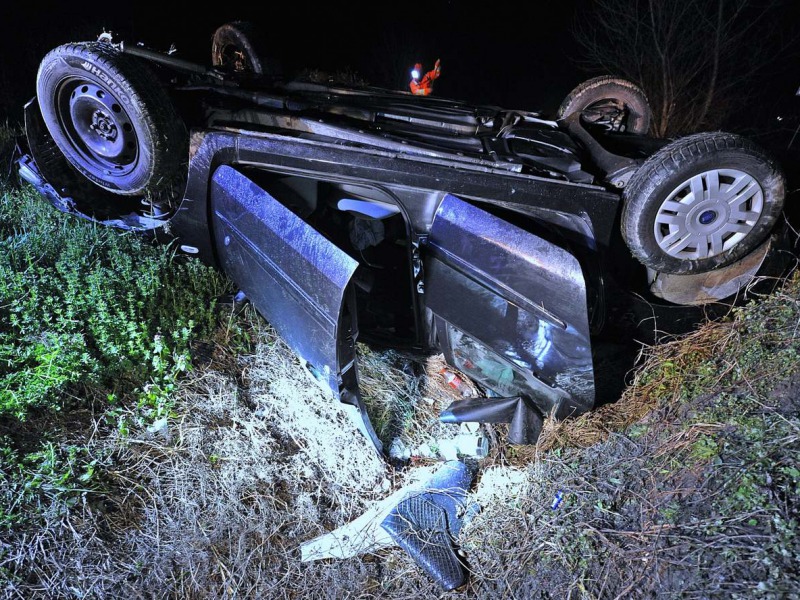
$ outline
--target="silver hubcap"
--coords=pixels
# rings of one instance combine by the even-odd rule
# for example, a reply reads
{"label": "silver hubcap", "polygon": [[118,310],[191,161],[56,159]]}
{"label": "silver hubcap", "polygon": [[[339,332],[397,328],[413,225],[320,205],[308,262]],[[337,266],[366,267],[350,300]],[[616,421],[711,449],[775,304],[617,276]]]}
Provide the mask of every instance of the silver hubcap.
{"label": "silver hubcap", "polygon": [[658,209],[655,220],[654,231],[657,244],[666,254],[679,259],[696,259],[712,257],[729,250],[749,234],[762,214],[764,206],[763,191],[754,178],[746,173],[732,169],[713,169],[693,176],[676,187]]}

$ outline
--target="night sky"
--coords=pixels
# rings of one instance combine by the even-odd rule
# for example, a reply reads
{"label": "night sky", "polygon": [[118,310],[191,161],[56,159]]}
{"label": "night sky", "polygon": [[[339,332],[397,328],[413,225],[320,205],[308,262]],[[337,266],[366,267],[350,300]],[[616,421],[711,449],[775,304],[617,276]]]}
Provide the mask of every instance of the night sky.
{"label": "night sky", "polygon": [[[105,28],[128,42],[142,42],[155,49],[164,50],[174,43],[180,57],[205,63],[210,59],[210,39],[216,27],[232,19],[250,20],[268,33],[274,56],[282,60],[289,74],[308,67],[325,71],[350,70],[362,75],[370,84],[407,90],[408,74],[413,63],[420,60],[429,69],[438,57],[442,59],[442,75],[435,87],[436,95],[513,108],[552,113],[566,94],[581,81],[598,73],[588,71],[580,63],[581,53],[572,34],[575,21],[587,17],[592,0],[560,0],[516,2],[487,0],[480,9],[455,0],[408,1],[400,3],[352,2],[323,5],[299,2],[220,2],[213,12],[179,7],[165,1],[154,8],[153,3],[112,1],[43,3],[35,1],[11,4],[6,0],[1,21],[0,110],[12,120],[19,118],[22,104],[34,94],[36,68],[45,52],[62,43],[94,39]],[[769,80],[776,97],[792,98],[800,82],[800,61],[796,56],[781,61],[781,67]],[[786,20],[795,23],[799,2],[786,3]]]}
{"label": "night sky", "polygon": [[555,109],[565,94],[586,76],[576,65],[570,26],[580,0],[560,0],[553,2],[488,2],[480,13],[462,2],[432,0],[428,2],[381,3],[351,2],[320,6],[299,2],[222,3],[212,14],[193,9],[189,12],[165,2],[159,9],[148,9],[142,2],[123,3],[63,2],[52,6],[35,2],[5,13],[1,26],[4,31],[0,103],[13,114],[13,102],[22,102],[33,94],[37,64],[49,49],[66,42],[94,39],[105,28],[128,42],[142,42],[155,49],[165,49],[174,42],[181,57],[202,62],[209,62],[211,36],[217,26],[236,19],[251,20],[267,32],[276,57],[281,59],[290,73],[306,68],[330,71],[349,69],[362,75],[370,84],[406,89],[410,67],[419,60],[429,69],[437,57],[442,59],[442,76],[435,87],[438,95],[527,110]]}

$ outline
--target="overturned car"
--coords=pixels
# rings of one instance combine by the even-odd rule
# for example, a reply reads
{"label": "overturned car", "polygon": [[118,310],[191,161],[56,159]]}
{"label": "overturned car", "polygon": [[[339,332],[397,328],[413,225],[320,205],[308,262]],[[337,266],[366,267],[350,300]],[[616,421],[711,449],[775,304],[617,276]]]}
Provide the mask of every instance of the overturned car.
{"label": "overturned car", "polygon": [[724,132],[704,133],[670,141],[647,137],[650,113],[644,93],[629,81],[608,77],[594,78],[572,91],[551,120],[539,114],[373,88],[350,88],[283,80],[276,63],[263,57],[252,31],[234,22],[216,30],[210,67],[138,46],[117,43],[106,33],[96,41],[59,46],[41,60],[36,97],[25,108],[27,148],[18,162],[20,175],[44,193],[57,208],[96,222],[177,240],[180,250],[222,268],[333,394],[359,414],[364,431],[380,449],[359,394],[356,340],[444,354],[446,361],[481,385],[489,397],[458,401],[441,415],[447,421],[508,422],[511,443],[534,443],[545,415],[560,419],[584,412],[615,396],[634,340],[648,340],[654,332],[694,324],[701,306],[736,297],[756,274],[776,269],[785,183],[777,163],[750,140]]}

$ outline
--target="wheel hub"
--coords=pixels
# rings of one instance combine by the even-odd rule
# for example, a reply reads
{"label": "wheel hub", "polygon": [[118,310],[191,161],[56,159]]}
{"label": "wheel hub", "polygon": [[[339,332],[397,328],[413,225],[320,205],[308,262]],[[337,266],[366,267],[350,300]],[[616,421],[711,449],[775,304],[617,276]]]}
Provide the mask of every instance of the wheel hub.
{"label": "wheel hub", "polygon": [[695,259],[708,258],[730,250],[750,233],[763,212],[764,204],[763,191],[755,179],[747,173],[732,169],[712,169],[693,176],[676,187],[658,209],[654,227],[655,238],[660,249],[670,256],[681,259]]}
{"label": "wheel hub", "polygon": [[625,106],[619,102],[613,99],[606,99],[593,103],[582,111],[582,115],[584,119],[592,123],[606,127],[611,131],[622,132],[626,131],[626,121],[628,116],[628,112]]}
{"label": "wheel hub", "polygon": [[116,140],[118,133],[118,129],[115,122],[113,120],[108,114],[100,110],[96,110],[92,117],[92,122],[90,129],[106,140],[112,142]]}
{"label": "wheel hub", "polygon": [[701,225],[708,225],[714,221],[717,217],[716,211],[712,210],[706,210],[699,215],[698,220]]}
{"label": "wheel hub", "polygon": [[708,199],[693,203],[687,215],[685,224],[686,230],[698,236],[710,235],[725,227],[730,215],[730,209],[724,202],[720,204],[719,199]]}
{"label": "wheel hub", "polygon": [[90,81],[74,80],[63,88],[59,109],[65,132],[69,135],[74,147],[81,152],[98,175],[123,175],[136,166],[138,143],[136,132],[126,111],[113,95],[105,89]]}

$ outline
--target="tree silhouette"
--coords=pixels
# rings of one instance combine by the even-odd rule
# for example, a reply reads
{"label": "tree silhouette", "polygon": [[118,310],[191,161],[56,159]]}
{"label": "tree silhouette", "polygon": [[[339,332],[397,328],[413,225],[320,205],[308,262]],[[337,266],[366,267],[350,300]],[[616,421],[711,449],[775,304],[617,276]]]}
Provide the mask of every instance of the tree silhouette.
{"label": "tree silhouette", "polygon": [[664,137],[717,128],[752,101],[759,89],[758,76],[766,66],[773,64],[796,39],[788,38],[783,29],[787,25],[778,18],[785,2],[749,0],[596,0],[576,24],[574,32],[579,45],[585,53],[584,62],[591,69],[627,78],[637,83],[645,90],[653,110],[652,134]]}

